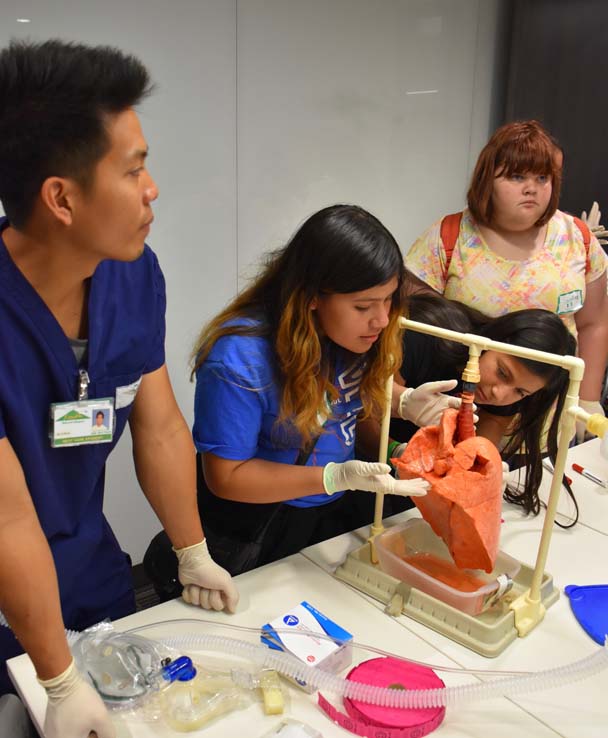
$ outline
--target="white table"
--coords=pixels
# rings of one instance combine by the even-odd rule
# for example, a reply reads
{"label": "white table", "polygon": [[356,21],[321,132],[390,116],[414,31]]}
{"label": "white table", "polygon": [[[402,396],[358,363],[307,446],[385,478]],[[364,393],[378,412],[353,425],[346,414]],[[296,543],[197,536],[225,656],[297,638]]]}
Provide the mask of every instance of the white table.
{"label": "white table", "polygon": [[[243,602],[235,615],[199,612],[179,601],[162,604],[116,622],[117,629],[125,629],[148,623],[196,615],[213,623],[225,622],[258,627],[305,598],[355,635],[355,639],[415,659],[441,665],[455,666],[455,661],[445,656],[429,641],[428,632],[419,635],[386,615],[364,596],[338,581],[303,555],[299,554],[240,576],[237,581]],[[514,734],[533,738],[554,738],[558,733],[544,725],[541,721],[506,699],[496,699],[451,710],[436,734],[439,738],[512,738]],[[265,716],[259,704],[254,704],[244,710],[232,713],[201,731],[191,734],[214,738],[238,736],[258,738],[280,721],[280,716]],[[8,661],[9,672],[40,733],[46,702],[44,693],[35,680],[33,668],[28,657],[24,655]],[[316,698],[289,686],[290,702],[286,715],[306,722],[319,730],[325,738],[344,737],[349,734],[328,720],[316,705]],[[155,738],[177,734],[162,725],[116,719],[119,738]],[[466,683],[472,679],[468,676],[440,673],[447,685]],[[375,656],[356,650],[355,661]],[[337,705],[337,699],[328,693],[327,698]],[[243,637],[239,632],[234,637]]]}
{"label": "white table", "polygon": [[[553,575],[555,585],[561,590],[568,584],[608,584],[608,496],[604,490],[571,470],[572,461],[591,467],[600,477],[607,471],[599,461],[599,441],[595,439],[570,450],[568,456],[568,475],[573,477],[573,488],[579,501],[581,522],[574,529],[562,530],[556,526],[552,537],[546,570]],[[441,653],[464,667],[513,670],[541,670],[570,663],[596,651],[599,647],[582,629],[572,614],[567,596],[562,592],[560,600],[548,610],[544,620],[525,638],[517,639],[496,659],[486,659],[404,615],[397,618],[404,629],[424,639]],[[604,738],[608,733],[608,670],[584,681],[522,697],[513,698],[513,702],[564,738]],[[503,516],[505,520],[501,536],[501,550],[532,566],[535,562],[544,516],[526,517],[516,506],[506,505]],[[322,543],[304,550],[303,554],[326,571],[333,571],[349,551],[359,547],[366,538],[367,531],[363,529]],[[419,513],[410,511],[390,521],[406,519]],[[456,707],[447,717],[449,725],[460,711]],[[548,491],[550,474],[546,473],[542,488]],[[368,602],[379,610],[384,606],[368,597]],[[561,499],[561,510],[568,511],[568,503]]]}
{"label": "white table", "polygon": [[[608,460],[600,456],[600,438],[594,439],[569,449],[565,472],[572,480],[572,488],[579,505],[581,523],[603,534],[608,536],[608,489],[598,485],[573,470],[572,464],[576,463],[592,472],[596,476],[604,480],[608,480]],[[563,521],[572,517],[573,505],[568,496],[565,494],[561,496],[557,512],[564,516],[557,519]],[[548,495],[550,483],[549,476],[546,473],[541,490],[541,498],[546,500]]]}

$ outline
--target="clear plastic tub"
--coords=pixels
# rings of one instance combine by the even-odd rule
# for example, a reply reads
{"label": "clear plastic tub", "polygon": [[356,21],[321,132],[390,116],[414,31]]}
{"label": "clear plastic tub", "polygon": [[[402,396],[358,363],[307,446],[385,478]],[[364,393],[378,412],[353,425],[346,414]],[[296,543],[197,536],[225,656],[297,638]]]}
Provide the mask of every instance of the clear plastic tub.
{"label": "clear plastic tub", "polygon": [[430,525],[422,519],[414,519],[388,529],[374,539],[381,568],[384,572],[468,614],[475,615],[489,608],[509,589],[520,568],[520,563],[503,552],[498,552],[495,568],[489,574],[481,570],[461,569],[456,566],[445,543],[434,533]]}

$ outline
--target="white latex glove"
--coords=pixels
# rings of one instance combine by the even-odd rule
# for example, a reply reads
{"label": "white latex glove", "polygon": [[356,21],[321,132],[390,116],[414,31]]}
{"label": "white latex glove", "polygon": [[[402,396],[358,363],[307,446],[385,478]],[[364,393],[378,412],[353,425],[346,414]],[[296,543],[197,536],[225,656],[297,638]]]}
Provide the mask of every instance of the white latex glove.
{"label": "white latex glove", "polygon": [[[579,399],[578,405],[589,414],[594,414],[598,413],[605,417],[605,413],[603,408],[599,401],[591,401]],[[581,443],[588,438],[593,438],[592,434],[586,434],[586,422],[577,418],[576,423],[576,439],[577,443]]]}
{"label": "white latex glove", "polygon": [[214,562],[208,550],[207,543],[204,538],[201,543],[180,549],[173,549],[178,559],[178,576],[180,583],[184,586],[182,597],[187,603],[207,609],[220,611],[226,608],[231,612],[235,611],[239,599],[239,595],[230,575],[226,570]]}
{"label": "white latex glove", "polygon": [[448,408],[460,408],[461,399],[447,395],[441,393],[453,390],[457,385],[457,380],[442,380],[444,381],[428,382],[423,384],[416,388],[406,388],[399,399],[398,413],[401,418],[409,421],[420,427],[438,424],[444,410]]}
{"label": "white latex glove", "polygon": [[509,476],[510,472],[508,464],[502,460],[502,475],[501,494],[504,494],[506,488],[509,481]]}
{"label": "white latex glove", "polygon": [[48,680],[38,680],[47,692],[48,702],[44,725],[44,735],[48,738],[88,738],[92,731],[100,738],[116,738],[116,731],[105,706],[101,698],[91,685],[84,681],[72,660],[70,666],[60,675]]}
{"label": "white latex glove", "polygon": [[352,460],[342,463],[329,462],[324,468],[323,475],[323,482],[326,493],[330,495],[338,491],[351,490],[359,490],[404,496],[424,496],[430,485],[425,480],[418,478],[410,480],[397,480],[390,475],[391,467],[387,464],[376,462],[367,462],[356,460]]}
{"label": "white latex glove", "polygon": [[596,237],[602,245],[608,243],[605,239],[608,235],[608,231],[601,223],[601,213],[599,210],[598,202],[594,201],[591,208],[588,217],[586,211],[582,211],[581,219],[586,222],[590,230]]}
{"label": "white latex glove", "polygon": [[601,214],[598,203],[594,201],[588,215],[584,210],[581,215],[581,219],[588,224],[591,228],[599,226],[601,221]]}

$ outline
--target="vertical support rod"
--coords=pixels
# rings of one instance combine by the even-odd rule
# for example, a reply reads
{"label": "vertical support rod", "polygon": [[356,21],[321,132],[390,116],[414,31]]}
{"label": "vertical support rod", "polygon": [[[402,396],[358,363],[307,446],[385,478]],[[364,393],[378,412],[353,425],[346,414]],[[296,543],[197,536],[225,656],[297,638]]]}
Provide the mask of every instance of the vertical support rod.
{"label": "vertical support rod", "polygon": [[530,589],[530,599],[534,601],[540,600],[540,590],[546,563],[550,541],[557,509],[570,441],[575,431],[575,416],[567,410],[570,406],[578,404],[578,399],[580,380],[575,378],[571,375],[565,402],[561,417],[561,424],[558,442],[558,448],[552,481],[536,563]]}
{"label": "vertical support rod", "polygon": [[[386,463],[387,459],[390,422],[391,416],[391,406],[393,383],[393,378],[391,375],[387,380],[385,388],[385,403],[380,432],[379,453],[379,462]],[[371,534],[369,540],[371,548],[371,557],[372,563],[377,564],[378,560],[374,542],[375,537],[384,531],[384,527],[382,521],[382,517],[384,497],[384,493],[376,492],[374,519],[371,529]]]}

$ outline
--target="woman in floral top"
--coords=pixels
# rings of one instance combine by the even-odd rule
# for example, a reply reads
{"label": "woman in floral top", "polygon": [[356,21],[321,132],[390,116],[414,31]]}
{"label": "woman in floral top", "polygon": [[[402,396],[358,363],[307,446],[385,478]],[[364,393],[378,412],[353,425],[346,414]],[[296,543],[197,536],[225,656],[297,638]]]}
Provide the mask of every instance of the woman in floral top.
{"label": "woman in floral top", "polygon": [[508,123],[497,130],[479,156],[467,196],[468,207],[462,214],[455,243],[448,245],[448,254],[442,239],[442,219],[431,226],[413,245],[405,258],[407,269],[425,285],[453,300],[466,304],[491,317],[526,308],[542,308],[555,312],[578,339],[579,353],[587,366],[580,391],[581,405],[589,412],[603,412],[599,400],[608,354],[608,305],[606,271],[608,260],[597,240],[580,221],[557,209],[561,185],[562,155],[551,136],[535,121]]}

